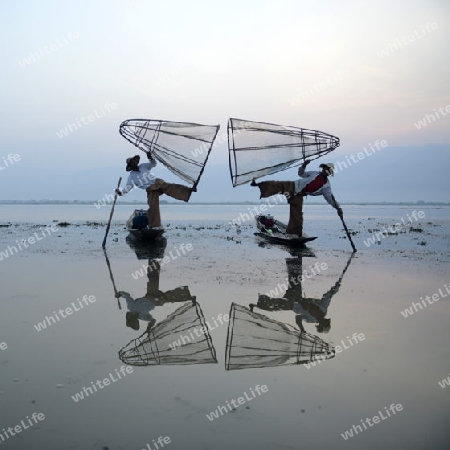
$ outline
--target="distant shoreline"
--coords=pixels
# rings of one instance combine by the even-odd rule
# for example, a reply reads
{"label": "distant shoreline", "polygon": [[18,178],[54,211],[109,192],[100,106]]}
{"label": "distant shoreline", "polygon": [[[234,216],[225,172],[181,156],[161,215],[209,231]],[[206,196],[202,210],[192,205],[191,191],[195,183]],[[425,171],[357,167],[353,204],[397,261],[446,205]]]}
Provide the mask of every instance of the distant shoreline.
{"label": "distant shoreline", "polygon": [[[0,200],[0,205],[94,205],[95,201],[61,200]],[[363,206],[368,205],[392,205],[397,206],[402,205],[427,206],[450,206],[450,202],[430,202],[420,201],[412,202],[405,201],[403,202],[340,202],[344,205],[359,205]],[[187,204],[183,202],[170,202],[162,200],[159,204],[164,205],[256,205],[267,204],[264,202],[253,202],[249,201],[235,202],[191,202]],[[146,206],[146,202],[140,202],[136,201],[132,202],[125,202],[121,201],[119,205],[136,206]],[[323,202],[308,202],[307,205],[323,205]]]}

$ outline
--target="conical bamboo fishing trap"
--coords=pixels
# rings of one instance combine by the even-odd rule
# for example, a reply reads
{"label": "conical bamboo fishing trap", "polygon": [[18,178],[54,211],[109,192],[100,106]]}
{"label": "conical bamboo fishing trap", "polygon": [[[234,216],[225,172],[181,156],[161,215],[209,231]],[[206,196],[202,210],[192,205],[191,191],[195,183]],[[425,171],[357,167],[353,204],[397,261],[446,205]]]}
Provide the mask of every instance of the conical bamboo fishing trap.
{"label": "conical bamboo fishing trap", "polygon": [[229,315],[229,320],[225,359],[225,366],[226,370],[305,364],[317,360],[331,359],[335,356],[334,348],[328,343],[316,336],[299,330],[287,324],[276,321],[258,313],[253,312],[246,307],[232,303]]}
{"label": "conical bamboo fishing trap", "polygon": [[156,365],[180,365],[217,363],[216,353],[200,305],[195,302],[187,302],[171,314],[164,320],[148,330],[138,338],[133,340],[119,351],[119,359],[127,365],[139,366]]}

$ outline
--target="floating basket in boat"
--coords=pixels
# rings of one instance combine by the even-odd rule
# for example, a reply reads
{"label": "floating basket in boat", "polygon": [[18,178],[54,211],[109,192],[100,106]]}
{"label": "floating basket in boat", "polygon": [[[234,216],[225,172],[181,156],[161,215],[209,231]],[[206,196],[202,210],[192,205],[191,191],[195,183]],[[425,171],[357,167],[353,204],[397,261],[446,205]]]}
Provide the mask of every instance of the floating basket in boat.
{"label": "floating basket in boat", "polygon": [[134,229],[138,229],[147,228],[148,224],[148,220],[147,213],[145,210],[135,210],[135,215],[132,220],[132,228]]}

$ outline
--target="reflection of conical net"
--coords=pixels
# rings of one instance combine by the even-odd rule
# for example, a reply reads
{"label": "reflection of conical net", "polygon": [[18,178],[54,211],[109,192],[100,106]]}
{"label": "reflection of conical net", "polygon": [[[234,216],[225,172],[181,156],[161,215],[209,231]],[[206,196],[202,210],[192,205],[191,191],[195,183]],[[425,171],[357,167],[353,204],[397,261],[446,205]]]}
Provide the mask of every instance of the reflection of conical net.
{"label": "reflection of conical net", "polygon": [[335,352],[332,346],[316,336],[307,333],[303,333],[287,324],[270,319],[265,316],[251,311],[247,308],[233,303],[230,310],[225,360],[225,366],[227,370],[299,364],[307,363],[318,359],[322,360],[334,357]]}
{"label": "reflection of conical net", "polygon": [[138,338],[133,340],[119,351],[119,357],[125,364],[137,366],[156,365],[173,365],[217,363],[216,354],[212,341],[207,328],[201,308],[197,303],[188,302],[171,314],[164,320]]}

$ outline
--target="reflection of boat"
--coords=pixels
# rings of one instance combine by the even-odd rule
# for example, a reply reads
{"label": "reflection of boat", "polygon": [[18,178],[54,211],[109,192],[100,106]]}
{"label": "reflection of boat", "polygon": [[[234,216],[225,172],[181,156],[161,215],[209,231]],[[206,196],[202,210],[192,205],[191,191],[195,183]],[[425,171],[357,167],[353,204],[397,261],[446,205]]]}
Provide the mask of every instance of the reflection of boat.
{"label": "reflection of boat", "polygon": [[[148,259],[148,260],[160,259],[164,258],[164,254],[167,244],[167,240],[163,235],[153,241],[151,245],[147,245],[147,240],[137,239],[131,234],[126,237],[126,241],[129,246],[136,254],[138,260]],[[149,260],[149,264],[152,262]]]}
{"label": "reflection of boat", "polygon": [[140,209],[136,209],[129,218],[126,223],[126,227],[130,234],[135,237],[144,240],[154,240],[163,234],[165,231],[163,227],[158,227],[148,228],[147,211]]}
{"label": "reflection of boat", "polygon": [[216,353],[200,306],[193,300],[183,305],[154,327],[149,327],[145,333],[138,338],[133,340],[119,351],[119,358],[126,364],[136,366],[159,365],[176,365],[199,364],[217,363]]}
{"label": "reflection of boat", "polygon": [[305,364],[317,360],[329,359],[335,357],[335,350],[331,345],[314,335],[299,330],[287,324],[273,320],[261,314],[254,312],[243,306],[233,303],[230,310],[225,359],[225,366],[226,370]]}
{"label": "reflection of boat", "polygon": [[301,237],[297,235],[286,233],[287,225],[275,219],[269,215],[257,215],[255,217],[256,223],[259,233],[255,233],[273,243],[295,246],[301,246],[308,242],[316,239],[318,237],[311,237],[305,234]]}

